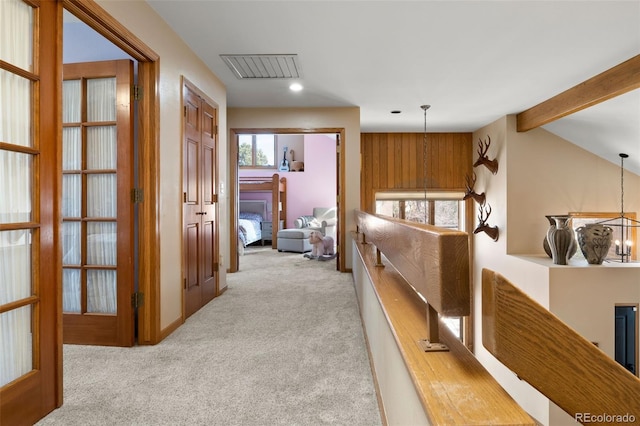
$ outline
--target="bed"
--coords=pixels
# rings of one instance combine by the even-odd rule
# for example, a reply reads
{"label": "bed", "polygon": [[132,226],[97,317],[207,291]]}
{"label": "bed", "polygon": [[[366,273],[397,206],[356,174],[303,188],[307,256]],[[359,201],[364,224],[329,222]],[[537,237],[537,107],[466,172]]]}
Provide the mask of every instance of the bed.
{"label": "bed", "polygon": [[262,230],[262,223],[267,217],[267,202],[263,200],[239,200],[238,231],[239,243],[244,248],[253,243],[262,239],[261,228]]}
{"label": "bed", "polygon": [[[267,192],[271,193],[271,207],[269,216],[266,206],[267,201],[262,201],[265,203],[264,214],[262,214],[263,220],[267,220],[271,216],[270,223],[279,225],[272,226],[272,235],[265,239],[272,240],[272,249],[277,249],[277,240],[276,236],[280,226],[286,229],[286,211],[287,207],[286,194],[286,178],[276,173],[271,176],[261,177],[239,177],[239,193],[248,193]],[[242,239],[240,227],[238,228],[239,242],[245,243]],[[239,205],[238,213],[243,212],[243,208],[249,208]],[[257,213],[257,207],[249,212]],[[241,204],[250,200],[240,200]]]}

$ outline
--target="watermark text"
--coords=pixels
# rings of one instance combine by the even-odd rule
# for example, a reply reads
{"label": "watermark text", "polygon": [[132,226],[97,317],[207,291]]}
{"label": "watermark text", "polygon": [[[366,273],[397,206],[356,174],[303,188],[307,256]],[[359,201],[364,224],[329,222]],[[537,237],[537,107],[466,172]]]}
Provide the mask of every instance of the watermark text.
{"label": "watermark text", "polygon": [[636,419],[635,415],[627,413],[625,414],[593,413],[576,413],[574,417],[575,420],[581,423],[635,423]]}

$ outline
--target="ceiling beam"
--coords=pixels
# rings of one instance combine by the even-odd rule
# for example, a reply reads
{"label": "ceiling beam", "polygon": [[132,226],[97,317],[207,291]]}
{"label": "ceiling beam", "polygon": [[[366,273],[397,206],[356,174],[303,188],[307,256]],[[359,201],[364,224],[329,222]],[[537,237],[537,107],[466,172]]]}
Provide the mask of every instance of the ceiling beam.
{"label": "ceiling beam", "polygon": [[640,87],[640,54],[585,81],[541,103],[517,114],[517,131],[522,132],[530,130],[609,99]]}

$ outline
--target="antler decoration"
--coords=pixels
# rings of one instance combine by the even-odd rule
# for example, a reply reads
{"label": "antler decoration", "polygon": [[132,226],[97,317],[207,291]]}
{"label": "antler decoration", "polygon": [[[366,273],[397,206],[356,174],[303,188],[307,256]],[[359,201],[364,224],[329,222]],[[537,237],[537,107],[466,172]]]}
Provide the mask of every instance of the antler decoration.
{"label": "antler decoration", "polygon": [[498,170],[498,163],[496,159],[490,160],[487,156],[487,152],[491,142],[489,134],[485,143],[481,140],[478,141],[478,153],[479,157],[473,165],[475,167],[480,165],[484,165],[490,170],[492,174],[496,174]]}
{"label": "antler decoration", "polygon": [[499,230],[497,226],[489,226],[486,222],[491,213],[491,206],[487,204],[486,210],[483,202],[479,207],[479,213],[478,217],[479,223],[474,231],[474,235],[480,232],[485,232],[493,241],[497,241],[499,237]]}
{"label": "antler decoration", "polygon": [[477,176],[473,171],[471,180],[468,174],[465,175],[466,185],[465,196],[464,194],[463,200],[467,200],[467,199],[471,198],[481,205],[485,203],[485,191],[479,194],[474,191],[474,187],[476,182]]}

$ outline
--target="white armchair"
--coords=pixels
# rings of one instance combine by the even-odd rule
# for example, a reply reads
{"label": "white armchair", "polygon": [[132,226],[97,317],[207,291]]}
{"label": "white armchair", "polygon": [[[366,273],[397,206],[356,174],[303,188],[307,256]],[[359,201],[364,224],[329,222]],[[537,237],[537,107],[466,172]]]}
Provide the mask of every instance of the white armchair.
{"label": "white armchair", "polygon": [[313,208],[313,215],[309,216],[302,216],[294,221],[294,226],[297,228],[303,228],[311,230],[318,230],[325,236],[329,236],[335,239],[336,235],[337,216],[335,207],[328,208],[320,207]]}

